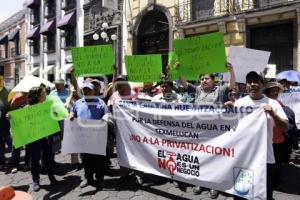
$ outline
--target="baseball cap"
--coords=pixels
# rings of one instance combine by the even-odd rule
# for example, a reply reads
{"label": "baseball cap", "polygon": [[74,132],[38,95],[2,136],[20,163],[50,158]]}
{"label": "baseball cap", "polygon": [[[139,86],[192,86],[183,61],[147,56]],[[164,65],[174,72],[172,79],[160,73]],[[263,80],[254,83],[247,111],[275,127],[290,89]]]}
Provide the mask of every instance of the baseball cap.
{"label": "baseball cap", "polygon": [[66,82],[62,79],[58,79],[54,81],[54,84],[64,84]]}
{"label": "baseball cap", "polygon": [[88,81],[84,81],[81,87],[83,89],[84,88],[88,88],[92,90],[94,89],[94,85],[90,82]]}
{"label": "baseball cap", "polygon": [[264,78],[263,78],[262,74],[255,71],[253,71],[249,72],[246,76],[246,80],[252,79],[259,80],[260,80],[262,84],[264,82]]}

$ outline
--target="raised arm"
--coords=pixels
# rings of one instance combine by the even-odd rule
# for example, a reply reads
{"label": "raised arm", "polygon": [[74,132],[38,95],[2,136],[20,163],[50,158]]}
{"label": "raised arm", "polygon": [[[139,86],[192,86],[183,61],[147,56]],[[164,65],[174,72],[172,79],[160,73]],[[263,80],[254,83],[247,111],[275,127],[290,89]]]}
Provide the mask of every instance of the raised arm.
{"label": "raised arm", "polygon": [[231,63],[227,63],[227,68],[230,73],[230,81],[229,85],[230,89],[234,88],[235,86],[236,81],[236,77],[235,74],[234,69]]}

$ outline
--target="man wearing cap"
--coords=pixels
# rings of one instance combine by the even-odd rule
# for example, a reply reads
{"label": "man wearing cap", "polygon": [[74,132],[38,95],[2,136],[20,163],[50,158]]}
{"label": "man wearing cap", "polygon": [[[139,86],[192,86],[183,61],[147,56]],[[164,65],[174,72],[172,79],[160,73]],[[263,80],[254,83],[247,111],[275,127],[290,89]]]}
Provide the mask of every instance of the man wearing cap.
{"label": "man wearing cap", "polygon": [[67,98],[68,98],[69,94],[69,90],[65,88],[65,81],[63,79],[59,79],[55,81],[54,80],[55,87],[56,89],[51,92],[50,95],[56,95],[60,98],[63,103],[65,103]]}
{"label": "man wearing cap", "polygon": [[[71,121],[75,118],[81,119],[85,119],[100,120],[108,111],[108,110],[104,102],[99,98],[94,95],[94,87],[91,82],[85,81],[82,86],[82,91],[83,97],[75,102],[70,117]],[[105,156],[85,153],[82,153],[82,161],[84,169],[85,175],[85,179],[81,182],[80,186],[81,188],[85,187],[89,185],[93,185],[95,184],[102,187],[104,177],[105,165]],[[95,173],[96,180],[94,180],[94,175]]]}
{"label": "man wearing cap", "polygon": [[[244,106],[251,106],[253,107],[258,106],[262,107],[267,115],[267,134],[268,132],[267,141],[267,200],[273,200],[273,183],[274,165],[275,161],[272,144],[273,144],[272,137],[273,139],[273,129],[275,126],[280,128],[283,130],[287,130],[288,126],[288,119],[281,106],[276,100],[271,99],[267,97],[263,94],[264,84],[263,76],[254,71],[250,71],[246,76],[246,87],[248,95],[235,101],[234,105],[239,107]],[[234,199],[240,199],[238,196]]]}
{"label": "man wearing cap", "polygon": [[[55,161],[55,153],[60,151],[61,145],[61,141],[63,136],[63,132],[64,128],[63,129],[64,124],[63,121],[64,120],[60,121],[59,122],[61,129],[62,130],[57,133],[52,135],[47,139],[49,139],[49,143],[51,147],[52,151],[52,159],[54,163],[54,165],[58,165],[57,164]],[[65,89],[65,82],[63,79],[59,79],[55,81],[54,82],[56,90],[51,91],[50,95],[55,95],[59,97],[61,101],[65,104],[67,99],[69,95],[69,91],[66,87]]]}

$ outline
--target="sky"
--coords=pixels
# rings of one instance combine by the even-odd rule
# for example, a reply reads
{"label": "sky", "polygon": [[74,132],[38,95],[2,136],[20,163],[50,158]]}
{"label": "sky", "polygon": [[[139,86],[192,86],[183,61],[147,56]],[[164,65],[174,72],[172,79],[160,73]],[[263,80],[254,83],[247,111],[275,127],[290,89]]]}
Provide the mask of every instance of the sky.
{"label": "sky", "polygon": [[2,3],[0,7],[0,23],[2,22],[11,16],[18,11],[22,9],[22,7],[24,0],[1,0]]}

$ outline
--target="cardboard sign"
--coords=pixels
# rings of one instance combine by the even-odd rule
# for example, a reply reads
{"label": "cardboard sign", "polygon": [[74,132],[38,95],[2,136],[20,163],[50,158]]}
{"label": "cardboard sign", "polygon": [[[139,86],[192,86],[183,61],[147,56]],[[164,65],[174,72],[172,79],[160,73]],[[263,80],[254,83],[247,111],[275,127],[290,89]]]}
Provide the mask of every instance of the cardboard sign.
{"label": "cardboard sign", "polygon": [[[236,77],[236,82],[243,83],[245,83],[246,79],[245,78],[248,72],[252,71],[263,72],[267,66],[270,55],[270,52],[252,49],[239,47],[235,46],[230,46],[227,61],[233,65]],[[223,80],[225,81],[229,81],[229,73],[227,73],[223,75]]]}
{"label": "cardboard sign", "polygon": [[107,135],[107,123],[102,120],[90,120],[74,119],[73,121],[67,120],[64,121],[64,136],[62,144],[62,154],[77,153],[88,153],[100,155],[106,155]]}
{"label": "cardboard sign", "polygon": [[221,72],[227,72],[226,64],[226,60],[224,42],[224,37],[222,33],[216,32],[218,33],[213,33],[199,36],[182,39],[178,40],[174,40],[174,47],[180,63],[179,72],[182,75],[188,80],[198,80],[199,74],[205,74]]}
{"label": "cardboard sign", "polygon": [[95,46],[90,46],[74,48],[72,50],[72,54],[73,64],[75,71],[75,76],[77,77],[81,76],[98,75],[109,74],[113,74],[113,70],[114,58],[112,45],[99,45]]}
{"label": "cardboard sign", "polygon": [[168,57],[169,75],[169,79],[172,80],[178,80],[180,75],[179,72],[178,68],[176,68],[176,62],[178,62],[178,57],[176,53],[174,52],[169,52]]}
{"label": "cardboard sign", "polygon": [[127,77],[128,75],[128,80],[132,82],[156,82],[160,81],[160,79],[162,72],[162,62],[161,55],[152,54],[150,55],[142,55],[126,56],[125,58]]}
{"label": "cardboard sign", "polygon": [[60,131],[58,121],[52,118],[50,110],[52,105],[51,101],[46,101],[46,102],[26,107],[10,112],[11,117],[10,122],[12,131],[13,143],[16,149],[17,148],[33,142],[42,138],[44,138],[59,131]]}

